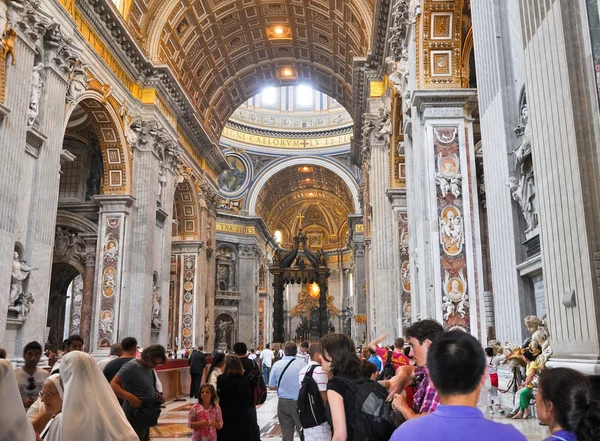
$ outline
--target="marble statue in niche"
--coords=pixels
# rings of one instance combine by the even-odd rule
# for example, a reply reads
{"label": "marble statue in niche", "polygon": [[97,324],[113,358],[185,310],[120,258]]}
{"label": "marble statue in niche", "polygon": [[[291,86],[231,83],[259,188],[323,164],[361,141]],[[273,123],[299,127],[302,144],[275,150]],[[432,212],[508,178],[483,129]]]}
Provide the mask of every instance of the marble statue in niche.
{"label": "marble statue in niche", "polygon": [[[13,262],[11,276],[11,284],[9,296],[9,306],[13,306],[16,302],[20,302],[26,295],[24,294],[23,285],[25,281],[28,277],[31,271],[38,269],[36,268],[27,266],[25,262],[20,259],[19,252],[15,250],[13,257]],[[27,296],[32,295],[29,292]]]}
{"label": "marble statue in niche", "polygon": [[435,176],[437,184],[440,188],[443,199],[450,193],[456,198],[459,198],[461,194],[462,178],[460,171],[460,164],[458,156],[454,154],[443,158],[441,153],[438,154],[437,164],[438,170]]}
{"label": "marble statue in niche", "polygon": [[515,130],[517,134],[521,136],[521,144],[509,155],[514,155],[515,158],[514,169],[506,184],[510,191],[513,198],[519,205],[527,224],[526,233],[533,231],[538,226],[538,214],[536,194],[536,189],[533,166],[532,155],[531,129],[529,124],[527,103],[522,105],[521,112],[521,123]]}
{"label": "marble statue in niche", "polygon": [[448,320],[452,316],[459,314],[463,319],[466,315],[466,311],[465,308],[469,307],[467,288],[467,282],[464,277],[463,268],[459,272],[459,277],[450,278],[450,274],[446,271],[443,285],[444,295],[443,300],[444,320]]}
{"label": "marble statue in niche", "polygon": [[439,222],[440,234],[440,241],[443,249],[446,254],[452,256],[458,255],[462,250],[464,242],[464,230],[462,217],[458,209],[453,206],[447,206],[442,211]]}
{"label": "marble statue in niche", "polygon": [[155,329],[160,330],[162,326],[161,311],[161,299],[162,297],[159,286],[156,280],[153,285],[152,300],[152,317],[151,326]]}
{"label": "marble statue in niche", "polygon": [[40,71],[45,67],[42,63],[37,63],[33,68],[31,79],[31,87],[29,107],[27,121],[27,126],[32,127],[35,123],[38,117],[39,111],[39,101],[41,96],[41,92],[44,84]]}

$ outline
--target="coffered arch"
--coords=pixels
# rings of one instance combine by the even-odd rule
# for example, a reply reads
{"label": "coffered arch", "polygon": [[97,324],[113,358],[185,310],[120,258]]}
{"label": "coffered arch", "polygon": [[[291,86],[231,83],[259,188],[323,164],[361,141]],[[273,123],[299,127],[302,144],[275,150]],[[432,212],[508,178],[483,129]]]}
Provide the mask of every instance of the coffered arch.
{"label": "coffered arch", "polygon": [[[133,0],[127,21],[130,27],[146,47],[154,61],[167,64],[172,68],[206,123],[205,129],[216,140],[220,134],[221,129],[233,111],[265,85],[277,85],[310,82],[312,87],[329,95],[350,110],[352,101],[352,78],[354,57],[363,57],[368,54],[373,26],[374,4],[373,0],[339,0],[333,9],[330,2],[319,0],[271,2],[239,0]],[[269,36],[268,29],[277,24],[286,28],[285,38]],[[284,68],[291,69],[293,75],[283,79],[281,73]]]}

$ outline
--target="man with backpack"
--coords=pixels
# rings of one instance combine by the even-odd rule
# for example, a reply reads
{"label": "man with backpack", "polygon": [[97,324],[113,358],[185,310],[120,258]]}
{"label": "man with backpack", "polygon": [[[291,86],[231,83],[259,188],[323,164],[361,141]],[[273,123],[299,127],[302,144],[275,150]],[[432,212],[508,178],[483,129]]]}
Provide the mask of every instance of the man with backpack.
{"label": "man with backpack", "polygon": [[260,428],[257,421],[256,405],[265,403],[267,391],[261,371],[256,361],[248,358],[247,349],[247,345],[242,342],[236,342],[233,347],[234,354],[239,358],[244,370],[244,376],[246,376],[250,379],[252,395],[252,399],[254,404],[249,410],[249,416],[251,423],[253,432],[251,435],[253,441],[260,441]]}
{"label": "man with backpack", "polygon": [[273,364],[270,375],[270,379],[269,386],[271,390],[277,390],[278,399],[277,413],[282,433],[282,441],[293,441],[294,435],[294,428],[298,433],[300,437],[301,427],[299,416],[297,410],[297,402],[299,391],[298,377],[300,372],[306,365],[302,360],[296,358],[297,350],[297,346],[295,342],[291,341],[285,344],[284,357],[280,360]]}
{"label": "man with backpack", "polygon": [[404,339],[400,337],[396,338],[394,342],[393,350],[387,350],[377,345],[386,339],[386,334],[382,334],[376,339],[369,343],[369,351],[380,357],[383,363],[383,367],[380,372],[379,380],[388,380],[394,376],[397,369],[402,366],[410,365],[410,360],[404,353]]}
{"label": "man with backpack", "polygon": [[327,389],[328,375],[321,367],[321,347],[319,343],[311,345],[308,349],[308,354],[310,358],[309,364],[300,370],[299,377],[300,390],[298,398],[297,407],[301,424],[303,428],[304,438],[305,441],[330,441],[332,437],[332,430],[326,419],[325,408],[327,400]]}

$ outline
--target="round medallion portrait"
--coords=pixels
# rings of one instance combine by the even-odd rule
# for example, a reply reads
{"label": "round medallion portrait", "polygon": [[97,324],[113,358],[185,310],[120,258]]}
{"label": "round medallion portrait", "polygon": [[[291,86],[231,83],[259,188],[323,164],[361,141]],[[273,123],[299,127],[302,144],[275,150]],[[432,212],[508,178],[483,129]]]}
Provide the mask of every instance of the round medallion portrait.
{"label": "round medallion portrait", "polygon": [[218,180],[219,189],[222,194],[228,197],[236,196],[245,190],[250,176],[248,163],[242,156],[235,154],[226,155],[228,163],[230,164],[230,169],[225,170],[219,175]]}

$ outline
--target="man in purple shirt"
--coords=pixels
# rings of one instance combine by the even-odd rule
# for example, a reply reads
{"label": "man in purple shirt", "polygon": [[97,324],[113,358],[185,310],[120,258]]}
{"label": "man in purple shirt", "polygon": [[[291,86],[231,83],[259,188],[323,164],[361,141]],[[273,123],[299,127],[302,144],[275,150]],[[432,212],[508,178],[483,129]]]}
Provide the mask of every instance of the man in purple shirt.
{"label": "man in purple shirt", "polygon": [[[400,366],[396,371],[396,375],[391,379],[382,383],[390,392],[389,399],[394,398],[395,407],[402,413],[406,420],[425,415],[435,410],[439,402],[437,391],[430,381],[427,366],[427,356],[430,345],[444,333],[443,326],[437,321],[430,319],[426,319],[417,322],[410,326],[406,331],[407,340],[411,348],[410,355],[416,362],[416,366]],[[407,403],[404,395],[395,395],[416,380],[419,385],[415,393],[412,407]]]}
{"label": "man in purple shirt", "polygon": [[[486,379],[486,362],[483,349],[477,340],[471,335],[461,331],[451,331],[442,334],[432,342],[428,350],[427,361],[430,382],[434,385],[439,396],[439,404],[433,413],[404,423],[393,434],[390,441],[405,441],[409,440],[430,441],[481,441],[526,441],[526,437],[510,424],[502,424],[486,419],[481,411],[476,407],[481,389]],[[393,407],[397,407],[399,401],[394,400]]]}

